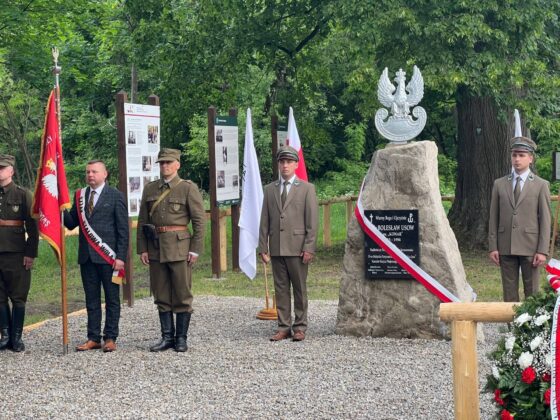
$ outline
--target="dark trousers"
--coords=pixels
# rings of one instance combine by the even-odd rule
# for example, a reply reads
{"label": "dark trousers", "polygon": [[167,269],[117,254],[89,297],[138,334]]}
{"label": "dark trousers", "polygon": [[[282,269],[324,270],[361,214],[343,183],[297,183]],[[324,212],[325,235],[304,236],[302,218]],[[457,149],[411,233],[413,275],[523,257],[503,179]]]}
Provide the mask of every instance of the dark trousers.
{"label": "dark trousers", "polygon": [[[308,304],[306,281],[309,266],[302,263],[302,258],[297,256],[287,257],[276,257],[272,256],[272,263],[278,319],[278,329],[286,331],[292,329],[295,331],[299,330],[306,332],[308,322],[307,320]],[[291,321],[291,302],[290,289],[293,288],[294,302],[294,313],[295,317],[293,325]]]}
{"label": "dark trousers", "polygon": [[5,252],[0,254],[0,305],[6,305],[10,299],[13,306],[25,306],[30,287],[31,279],[31,270],[26,270],[23,264],[24,252],[18,253]]}
{"label": "dark trousers", "polygon": [[87,313],[88,318],[87,331],[88,339],[99,343],[102,339],[100,334],[102,317],[101,300],[101,286],[103,287],[105,296],[105,305],[106,312],[105,325],[103,333],[103,340],[110,339],[116,340],[119,332],[120,306],[120,294],[119,285],[112,282],[112,276],[113,270],[111,266],[107,264],[95,264],[89,260],[85,263],[80,265],[82,281],[85,293]]}
{"label": "dark trousers", "polygon": [[192,270],[186,261],[181,261],[162,263],[156,260],[150,260],[149,270],[150,272],[150,284],[154,299],[154,303],[157,305],[159,312],[167,312],[171,311],[174,313],[192,312],[193,295],[192,294]]}
{"label": "dark trousers", "polygon": [[533,256],[500,255],[500,264],[502,279],[504,302],[520,302],[518,289],[519,287],[519,274],[520,268],[522,274],[524,294],[525,298],[539,292],[539,268],[532,265],[533,260]]}

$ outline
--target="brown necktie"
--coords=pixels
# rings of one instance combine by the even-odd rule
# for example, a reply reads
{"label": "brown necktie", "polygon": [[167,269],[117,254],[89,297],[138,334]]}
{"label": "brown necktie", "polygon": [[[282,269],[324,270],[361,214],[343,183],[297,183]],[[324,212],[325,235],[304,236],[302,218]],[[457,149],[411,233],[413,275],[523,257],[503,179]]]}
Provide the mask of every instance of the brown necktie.
{"label": "brown necktie", "polygon": [[94,199],[95,191],[91,189],[90,194],[87,207],[88,214],[92,215],[90,214],[92,213],[94,206]]}
{"label": "brown necktie", "polygon": [[281,195],[281,199],[282,207],[284,207],[286,201],[287,195],[287,186],[289,185],[289,181],[285,181],[284,184],[283,190]]}
{"label": "brown necktie", "polygon": [[517,175],[516,182],[514,189],[514,201],[516,205],[518,202],[521,190],[521,177]]}

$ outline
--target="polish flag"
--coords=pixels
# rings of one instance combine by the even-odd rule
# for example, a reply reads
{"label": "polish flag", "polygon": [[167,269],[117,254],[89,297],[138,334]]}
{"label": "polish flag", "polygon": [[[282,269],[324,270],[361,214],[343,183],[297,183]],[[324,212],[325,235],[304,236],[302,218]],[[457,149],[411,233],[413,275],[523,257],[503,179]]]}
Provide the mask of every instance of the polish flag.
{"label": "polish flag", "polygon": [[295,172],[295,173],[298,178],[307,182],[308,178],[306,168],[304,157],[303,150],[295,121],[292,107],[289,108],[288,128],[286,144],[294,148],[298,152],[299,160],[298,167]]}
{"label": "polish flag", "polygon": [[71,206],[65,173],[60,135],[55,99],[54,89],[50,94],[47,107],[44,130],[41,142],[41,152],[34,196],[32,215],[38,219],[39,233],[52,247],[60,264],[62,260],[61,252],[63,236],[63,229],[61,217],[61,211]]}

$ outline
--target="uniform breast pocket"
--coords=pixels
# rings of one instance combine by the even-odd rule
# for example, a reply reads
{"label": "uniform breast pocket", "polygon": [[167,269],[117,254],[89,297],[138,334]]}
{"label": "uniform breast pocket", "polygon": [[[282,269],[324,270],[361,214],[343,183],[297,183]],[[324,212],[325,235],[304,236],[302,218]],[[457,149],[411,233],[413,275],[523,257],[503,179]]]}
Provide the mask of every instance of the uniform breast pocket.
{"label": "uniform breast pocket", "polygon": [[23,219],[22,215],[24,210],[23,207],[21,200],[17,200],[11,199],[13,200],[7,200],[6,205],[6,219],[10,220],[11,219]]}
{"label": "uniform breast pocket", "polygon": [[171,198],[168,200],[169,208],[169,212],[173,214],[185,214],[186,208],[184,200],[183,200],[179,198]]}
{"label": "uniform breast pocket", "polygon": [[158,196],[149,196],[147,197],[146,198],[146,203],[148,211],[152,211],[151,210],[153,207],[158,198]]}

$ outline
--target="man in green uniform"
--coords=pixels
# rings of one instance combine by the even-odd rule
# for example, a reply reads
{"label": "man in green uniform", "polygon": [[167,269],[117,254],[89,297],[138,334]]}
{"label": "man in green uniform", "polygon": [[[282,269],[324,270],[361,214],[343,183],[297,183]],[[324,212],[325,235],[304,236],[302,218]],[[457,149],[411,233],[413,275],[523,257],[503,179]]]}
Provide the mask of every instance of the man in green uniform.
{"label": "man in green uniform", "polygon": [[[38,229],[36,220],[31,217],[32,199],[31,193],[13,182],[15,159],[12,155],[0,154],[0,351],[9,348],[16,352],[23,352],[25,348],[22,338],[26,302],[31,282],[31,269],[38,250]],[[10,314],[9,299],[13,307]]]}
{"label": "man in green uniform", "polygon": [[[186,339],[192,313],[191,270],[203,249],[205,214],[201,195],[196,185],[189,180],[182,180],[178,175],[180,164],[180,151],[173,149],[162,149],[158,155],[158,162],[160,166],[161,179],[150,183],[144,189],[139,213],[137,233],[137,251],[143,264],[149,265],[151,289],[159,312],[162,339],[149,350],[155,352],[162,351],[172,348],[179,352],[187,351],[187,343]],[[187,226],[192,223],[192,235]],[[174,325],[173,314],[176,313],[176,325]]]}

